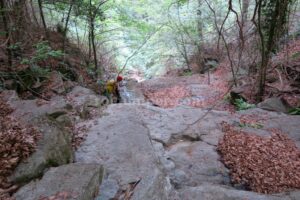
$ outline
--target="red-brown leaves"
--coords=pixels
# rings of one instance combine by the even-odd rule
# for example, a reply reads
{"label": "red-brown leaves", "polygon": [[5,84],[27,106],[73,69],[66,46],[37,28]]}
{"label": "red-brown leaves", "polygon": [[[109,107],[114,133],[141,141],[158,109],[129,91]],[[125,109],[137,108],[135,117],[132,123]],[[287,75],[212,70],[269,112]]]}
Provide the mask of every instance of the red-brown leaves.
{"label": "red-brown leaves", "polygon": [[187,87],[181,86],[172,86],[174,87],[164,88],[153,91],[149,90],[145,92],[145,96],[149,99],[150,99],[152,103],[161,107],[166,108],[174,107],[179,104],[179,101],[185,97],[191,96],[190,95],[190,91],[185,88]]}
{"label": "red-brown leaves", "polygon": [[272,136],[267,138],[235,130],[229,124],[223,124],[223,128],[225,133],[223,139],[219,142],[218,149],[221,154],[223,162],[231,171],[231,176],[233,183],[238,183],[247,186],[252,190],[261,193],[276,193],[285,191],[292,188],[300,189],[300,151],[296,146],[292,140],[291,140],[285,135],[275,130],[271,130]]}
{"label": "red-brown leaves", "polygon": [[4,194],[1,191],[8,191],[4,189],[11,187],[11,184],[7,181],[7,177],[11,174],[14,169],[21,160],[27,158],[35,149],[35,144],[39,136],[38,131],[32,127],[29,127],[21,124],[15,119],[10,115],[13,111],[0,97],[0,200]]}

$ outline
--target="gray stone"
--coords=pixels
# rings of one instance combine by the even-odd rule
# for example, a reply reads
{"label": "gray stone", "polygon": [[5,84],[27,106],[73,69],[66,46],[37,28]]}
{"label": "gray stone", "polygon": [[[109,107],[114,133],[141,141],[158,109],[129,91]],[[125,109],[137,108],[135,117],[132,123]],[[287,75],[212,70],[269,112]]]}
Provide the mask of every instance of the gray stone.
{"label": "gray stone", "polygon": [[93,200],[97,194],[100,182],[101,184],[103,170],[101,166],[96,164],[70,164],[68,165],[64,165],[56,168],[52,168],[48,171],[45,174],[41,180],[33,181],[21,188],[14,196],[18,200],[38,200],[44,198],[53,198],[58,199],[59,195],[61,195],[67,200]]}
{"label": "gray stone", "polygon": [[209,145],[204,142],[190,142],[182,141],[168,148],[166,155],[173,161],[176,167],[174,170],[168,171],[168,173],[173,184],[177,189],[186,186],[196,186],[204,182],[214,183],[226,185],[230,184],[229,172],[227,168],[219,160],[219,156],[216,150],[216,146]]}
{"label": "gray stone", "polygon": [[280,98],[274,97],[275,98],[270,98],[258,104],[258,107],[265,110],[272,111],[287,113],[290,109],[291,108],[287,103],[287,102]]}
{"label": "gray stone", "polygon": [[293,191],[289,193],[289,195],[291,199],[292,200],[296,200],[300,199],[300,191]]}
{"label": "gray stone", "polygon": [[64,85],[66,92],[70,92],[76,85],[76,82],[73,82],[69,80],[68,80],[64,82]]}
{"label": "gray stone", "polygon": [[64,114],[66,115],[62,115],[56,118],[56,121],[63,127],[73,127],[75,120],[74,118],[70,117],[71,116]]}
{"label": "gray stone", "polygon": [[[267,136],[271,134],[270,129],[276,129],[280,130],[284,133],[289,135],[290,139],[294,140],[299,149],[300,147],[300,136],[299,132],[300,128],[300,116],[298,115],[288,115],[283,113],[277,112],[271,112],[257,108],[255,109],[237,112],[241,115],[255,115],[260,116],[264,119],[260,123],[263,127],[260,129],[251,129],[250,132],[261,136]],[[250,130],[246,126],[245,130]]]}
{"label": "gray stone", "polygon": [[15,90],[5,90],[1,92],[1,96],[4,101],[11,102],[20,100],[18,96],[18,95]]}
{"label": "gray stone", "polygon": [[99,196],[95,199],[98,200],[110,200],[114,198],[119,190],[119,186],[117,182],[118,181],[112,180],[106,179],[108,180],[103,180],[103,181],[100,187]]}
{"label": "gray stone", "polygon": [[55,96],[57,97],[53,97],[50,101],[44,101],[42,105],[39,105],[39,101],[42,101],[40,100],[22,100],[10,101],[9,104],[16,110],[11,114],[17,118],[21,118],[23,120],[27,122],[30,122],[36,118],[43,116],[47,114],[52,114],[58,112],[65,112],[65,108],[67,104],[66,100],[63,97],[59,96]]}
{"label": "gray stone", "polygon": [[206,183],[197,187],[188,187],[179,191],[179,195],[181,200],[199,200],[197,199],[206,200],[240,200],[249,199],[262,200],[290,200],[289,196],[283,194],[273,195],[265,195],[252,192],[233,189],[234,188],[218,185],[208,184]]}
{"label": "gray stone", "polygon": [[58,111],[50,112],[47,113],[49,117],[56,119],[57,118],[63,115],[66,115],[68,113],[64,110],[56,110]]}
{"label": "gray stone", "polygon": [[223,136],[221,123],[224,121],[230,124],[239,123],[242,115],[256,115],[264,117],[263,127],[259,129],[238,127],[252,132],[257,135],[266,136],[270,135],[268,128],[279,128],[288,134],[296,143],[300,140],[298,132],[299,128],[299,116],[291,116],[281,113],[269,112],[258,108],[233,114],[220,111],[211,111],[183,106],[170,109],[164,109],[148,105],[133,104],[119,104],[109,105],[105,111],[107,115],[99,119],[86,122],[90,129],[86,140],[76,153],[76,161],[82,163],[89,163],[98,162],[106,167],[109,182],[101,186],[99,199],[103,200],[112,198],[129,185],[138,182],[134,189],[132,199],[151,199],[155,200],[174,199],[205,199],[225,199],[236,200],[245,198],[267,200],[287,199],[298,194],[294,192],[290,194],[266,195],[240,190],[231,186],[228,169],[222,163],[216,150],[218,142]]}
{"label": "gray stone", "polygon": [[35,152],[28,158],[19,164],[9,179],[15,183],[25,183],[33,179],[41,176],[46,168],[53,166],[57,166],[68,163],[73,161],[73,153],[71,141],[71,135],[65,131],[59,128],[58,124],[45,117],[34,120],[33,124],[37,127],[41,134],[42,135],[37,144],[37,148]]}
{"label": "gray stone", "polygon": [[109,104],[109,101],[107,97],[103,96],[98,96],[98,98],[92,98],[88,99],[90,98],[86,99],[86,100],[84,104],[85,108],[86,107],[101,108],[99,107]]}
{"label": "gray stone", "polygon": [[63,81],[62,76],[59,72],[55,71],[52,71],[50,74],[49,81],[51,85],[51,90],[54,92],[58,94],[62,94],[66,91],[64,86],[64,82]]}
{"label": "gray stone", "polygon": [[16,90],[17,89],[17,85],[16,81],[11,79],[12,80],[8,80],[4,81],[4,83],[3,84],[5,89],[12,90]]}
{"label": "gray stone", "polygon": [[106,111],[108,115],[98,119],[96,123],[90,129],[86,140],[78,150],[76,153],[76,161],[80,163],[91,163],[96,162],[103,165],[106,168],[109,175],[109,179],[117,181],[120,187],[140,181],[137,185],[132,199],[140,200],[141,199],[167,199],[169,191],[168,182],[159,164],[159,160],[154,152],[150,137],[149,132],[142,119],[136,111],[136,105],[123,105],[113,104],[115,105],[110,105]]}
{"label": "gray stone", "polygon": [[76,108],[77,111],[82,118],[86,119],[89,115],[91,108],[99,108],[104,106],[108,104],[109,100],[104,96],[96,95],[92,90],[79,86],[77,86],[73,88],[73,89],[69,94],[68,92],[67,98],[69,102],[72,107]]}

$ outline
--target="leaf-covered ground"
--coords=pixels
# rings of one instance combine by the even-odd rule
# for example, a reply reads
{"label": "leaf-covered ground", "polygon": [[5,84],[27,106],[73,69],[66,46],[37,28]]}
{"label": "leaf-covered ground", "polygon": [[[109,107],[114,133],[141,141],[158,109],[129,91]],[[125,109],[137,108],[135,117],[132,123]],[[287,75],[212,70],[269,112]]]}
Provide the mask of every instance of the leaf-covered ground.
{"label": "leaf-covered ground", "polygon": [[[169,77],[165,77],[153,80],[146,81],[142,84],[142,88],[147,99],[157,106],[165,108],[170,108],[175,107],[179,105],[187,105],[200,108],[208,107],[215,104],[220,100],[222,100],[224,96],[228,90],[229,86],[225,80],[229,70],[225,67],[219,67],[215,72],[210,75],[209,79],[207,75],[196,74],[191,76]],[[228,110],[229,105],[222,104],[223,108],[224,109]]]}
{"label": "leaf-covered ground", "polygon": [[287,191],[290,189],[300,189],[300,150],[296,147],[295,143],[284,134],[277,130],[269,130],[273,134],[269,137],[264,137],[236,130],[228,124],[223,124],[223,128],[225,133],[223,139],[219,142],[218,149],[222,157],[223,162],[231,171],[231,178],[233,183],[243,185],[256,192],[263,193],[277,193]]}
{"label": "leaf-covered ground", "polygon": [[35,151],[36,146],[36,142],[40,136],[39,132],[33,127],[29,127],[22,124],[16,119],[10,115],[13,111],[8,104],[3,101],[0,95],[0,157],[0,199],[6,199],[8,198],[7,194],[17,188],[10,183],[7,178],[12,172],[19,162],[28,157],[31,153]]}

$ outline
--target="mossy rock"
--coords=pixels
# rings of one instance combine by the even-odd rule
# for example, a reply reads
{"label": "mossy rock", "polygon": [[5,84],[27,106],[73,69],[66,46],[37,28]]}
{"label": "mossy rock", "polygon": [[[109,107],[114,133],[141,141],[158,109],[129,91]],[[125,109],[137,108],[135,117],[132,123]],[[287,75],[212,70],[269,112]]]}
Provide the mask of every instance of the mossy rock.
{"label": "mossy rock", "polygon": [[57,166],[73,162],[73,152],[71,140],[71,135],[66,131],[62,129],[60,125],[56,122],[51,120],[47,117],[41,117],[41,118],[33,120],[33,124],[37,127],[41,134],[41,138],[38,142],[36,151],[27,159],[21,162],[17,167],[10,178],[13,183],[23,184],[28,182],[33,179],[42,176],[45,169],[53,166]]}

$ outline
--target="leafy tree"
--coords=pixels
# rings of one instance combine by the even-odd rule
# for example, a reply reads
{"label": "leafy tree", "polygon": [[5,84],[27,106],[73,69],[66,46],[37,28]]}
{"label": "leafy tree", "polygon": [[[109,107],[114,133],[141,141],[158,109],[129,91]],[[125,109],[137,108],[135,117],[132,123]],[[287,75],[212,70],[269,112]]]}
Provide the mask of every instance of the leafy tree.
{"label": "leafy tree", "polygon": [[265,85],[267,70],[271,54],[274,49],[279,39],[282,35],[284,31],[288,16],[289,16],[289,7],[293,4],[294,0],[256,0],[256,3],[254,12],[253,21],[258,30],[261,42],[261,64],[259,70],[257,100],[261,101],[264,94],[265,89]]}

